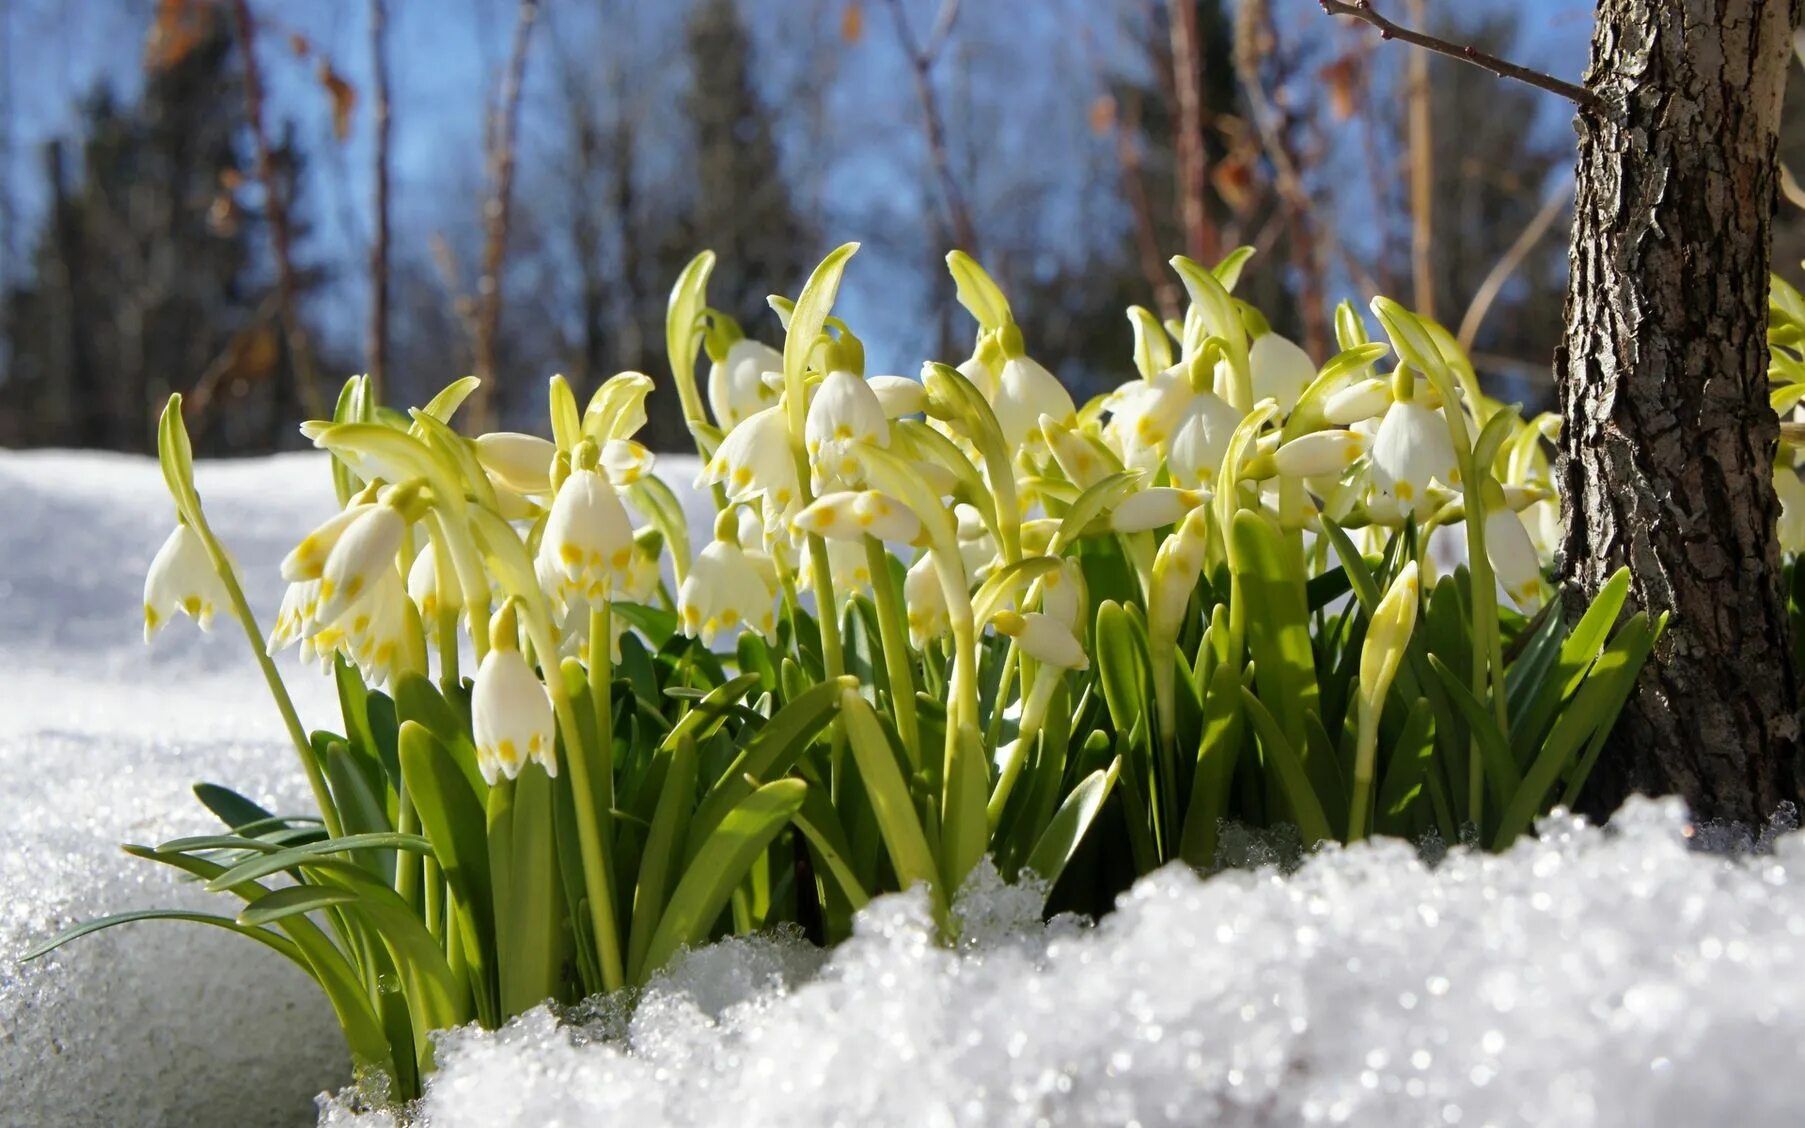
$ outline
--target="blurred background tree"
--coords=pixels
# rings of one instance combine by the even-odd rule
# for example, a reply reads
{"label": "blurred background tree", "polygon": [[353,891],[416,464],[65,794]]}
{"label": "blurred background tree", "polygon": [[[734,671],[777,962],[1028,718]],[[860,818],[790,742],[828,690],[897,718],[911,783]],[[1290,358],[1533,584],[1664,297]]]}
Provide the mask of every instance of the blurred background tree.
{"label": "blurred background tree", "polygon": [[[280,271],[230,0],[0,0],[0,444],[148,449],[155,405],[171,390],[188,391],[192,425],[208,453],[248,453],[301,444],[294,426],[310,401],[369,365],[375,270],[386,280],[386,398],[409,403],[479,364],[485,313],[493,312],[494,408],[503,426],[538,428],[545,377],[563,371],[584,391],[622,368],[663,375],[663,300],[678,269],[702,246],[720,253],[710,297],[759,338],[781,337],[764,295],[794,291],[823,250],[850,237],[866,244],[842,298],[877,371],[912,372],[923,356],[959,360],[972,333],[941,266],[950,246],[973,249],[1008,288],[1032,351],[1086,397],[1131,373],[1127,304],[1175,314],[1181,294],[1165,261],[1174,252],[1213,258],[1242,243],[1260,251],[1241,291],[1324,361],[1332,302],[1381,290],[1412,303],[1412,161],[1430,169],[1433,308],[1454,329],[1479,294],[1493,294],[1473,347],[1502,394],[1544,405],[1565,277],[1563,190],[1573,150],[1562,107],[1443,59],[1429,65],[1430,149],[1412,152],[1406,59],[1307,4],[1261,0],[1065,0],[1028,4],[914,0],[692,0],[653,6],[621,0],[341,0],[311,5],[245,3],[264,88],[263,122],[289,230],[288,265],[320,389],[299,374],[277,287]],[[1429,5],[1435,29],[1567,74],[1581,70],[1591,9],[1579,0]],[[688,439],[667,388],[651,405],[652,443],[681,449]],[[498,169],[510,162],[501,255],[494,255]],[[388,225],[375,222],[377,166],[392,170]],[[380,97],[371,61],[382,47],[393,96]],[[515,57],[519,14],[531,8],[531,34]],[[377,105],[392,106],[386,136],[374,128]]]}

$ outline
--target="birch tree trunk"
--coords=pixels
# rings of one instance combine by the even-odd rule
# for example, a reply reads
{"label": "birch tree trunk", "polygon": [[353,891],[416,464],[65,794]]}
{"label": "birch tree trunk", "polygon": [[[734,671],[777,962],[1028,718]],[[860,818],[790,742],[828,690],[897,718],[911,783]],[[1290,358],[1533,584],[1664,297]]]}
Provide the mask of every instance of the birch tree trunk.
{"label": "birch tree trunk", "polygon": [[1620,564],[1631,567],[1635,605],[1673,617],[1590,783],[1588,807],[1607,814],[1631,791],[1681,794],[1699,817],[1765,820],[1780,801],[1800,797],[1798,700],[1775,532],[1778,506],[1771,479],[1778,423],[1768,401],[1766,337],[1770,224],[1777,196],[1776,142],[1779,112],[1801,0],[1599,0],[1587,82],[1606,108],[1580,114],[1575,213],[1565,335],[1555,361],[1565,424],[1560,450],[1567,523],[1562,569],[1568,600],[1591,596]]}

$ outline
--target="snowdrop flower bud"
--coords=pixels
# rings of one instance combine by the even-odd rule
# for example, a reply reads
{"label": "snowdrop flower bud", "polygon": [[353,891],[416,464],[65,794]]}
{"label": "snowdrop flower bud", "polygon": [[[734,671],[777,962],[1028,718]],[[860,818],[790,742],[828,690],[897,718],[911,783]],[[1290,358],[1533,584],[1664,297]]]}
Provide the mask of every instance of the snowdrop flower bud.
{"label": "snowdrop flower bud", "polygon": [[1055,462],[1070,481],[1081,489],[1087,489],[1112,471],[1120,468],[1119,463],[1112,466],[1104,451],[1073,428],[1044,413],[1039,420],[1043,437],[1047,442]]}
{"label": "snowdrop flower bud", "polygon": [[514,432],[496,432],[478,436],[474,441],[476,459],[492,477],[519,495],[546,495],[552,492],[551,466],[558,449],[552,442],[534,435]]}
{"label": "snowdrop flower bud", "polygon": [[893,420],[907,416],[922,414],[927,408],[927,394],[925,388],[919,381],[898,375],[881,375],[868,378],[867,383],[879,402],[886,418]]}
{"label": "snowdrop flower bud", "polygon": [[1088,669],[1089,660],[1071,628],[1048,615],[1036,612],[1025,615],[1006,610],[996,613],[991,622],[999,634],[1013,638],[1024,654],[1038,662],[1062,669]]}
{"label": "snowdrop flower bud", "polygon": [[1178,523],[1187,514],[1207,502],[1211,495],[1199,490],[1170,487],[1150,487],[1138,491],[1121,502],[1112,513],[1110,523],[1114,531],[1126,533],[1147,531]]}
{"label": "snowdrop flower bud", "polygon": [[1366,708],[1375,709],[1381,705],[1394,677],[1414,628],[1418,612],[1419,592],[1418,567],[1412,560],[1398,574],[1375,610],[1361,652],[1359,672],[1359,693]]}
{"label": "snowdrop flower bud", "polygon": [[791,452],[788,425],[781,407],[774,406],[748,417],[728,434],[705,469],[700,484],[721,484],[730,501],[747,501],[763,496],[780,513],[787,511],[800,495],[795,460]]}
{"label": "snowdrop flower bud", "polygon": [[554,498],[539,549],[549,568],[570,584],[576,596],[591,602],[608,597],[617,582],[624,580],[634,552],[633,529],[625,508],[609,479],[595,468],[599,451],[586,439],[578,448],[578,455],[571,473]]}
{"label": "snowdrop flower bud", "polygon": [[868,535],[886,541],[913,543],[921,536],[921,524],[916,514],[894,498],[875,490],[841,491],[823,495],[801,512],[793,521],[797,534],[812,534],[836,540],[859,540]]}
{"label": "snowdrop flower bud", "polygon": [[1191,511],[1180,528],[1162,543],[1155,557],[1148,610],[1149,635],[1155,640],[1175,640],[1180,630],[1185,609],[1196,586],[1206,557],[1208,526],[1208,511],[1199,507]]}
{"label": "snowdrop flower bud", "polygon": [[1438,481],[1449,487],[1460,487],[1460,475],[1446,422],[1439,413],[1414,400],[1397,400],[1387,409],[1371,447],[1374,485],[1410,508],[1423,503],[1431,482]]}
{"label": "snowdrop flower bud", "polygon": [[502,778],[515,779],[529,759],[538,762],[550,776],[557,776],[552,705],[547,691],[518,650],[518,630],[514,599],[506,602],[490,623],[491,647],[478,669],[472,694],[472,725],[479,770],[491,787]]}
{"label": "snowdrop flower bud", "polygon": [[930,643],[945,637],[950,631],[950,618],[945,591],[929,553],[923,552],[906,572],[903,587],[903,597],[911,643],[918,650],[926,650]]}
{"label": "snowdrop flower bud", "polygon": [[227,598],[224,584],[214,570],[200,536],[186,523],[178,523],[154,557],[147,572],[143,593],[144,639],[148,643],[161,626],[178,612],[188,614],[203,631],[209,630],[215,608]]}
{"label": "snowdrop flower bud", "polygon": [[881,401],[865,380],[847,371],[832,371],[824,378],[810,402],[805,424],[805,445],[811,464],[812,478],[818,490],[830,482],[854,487],[864,483],[864,471],[857,457],[858,444],[868,442],[888,447],[890,439],[889,425]]}
{"label": "snowdrop flower bud", "polygon": [[1323,404],[1324,419],[1338,426],[1345,426],[1382,415],[1392,402],[1390,381],[1378,378],[1370,378],[1353,383],[1329,396]]}
{"label": "snowdrop flower bud", "polygon": [[1273,462],[1278,473],[1286,477],[1305,478],[1340,474],[1365,452],[1365,439],[1354,431],[1331,429],[1306,434],[1281,445],[1273,454]]}
{"label": "snowdrop flower bud", "polygon": [[408,483],[390,490],[382,503],[370,506],[346,527],[329,554],[320,577],[319,604],[316,614],[319,621],[332,622],[366,595],[375,582],[396,569],[396,558],[404,533],[422,505],[418,483]]}
{"label": "snowdrop flower bud", "polygon": [[1003,365],[993,403],[993,409],[1006,445],[1013,450],[1035,453],[1045,444],[1039,419],[1045,414],[1069,424],[1075,420],[1076,408],[1070,395],[1058,378],[1040,364],[1024,355],[1008,358]]}
{"label": "snowdrop flower bud", "polygon": [[1268,333],[1254,340],[1249,353],[1249,366],[1255,404],[1269,397],[1277,401],[1281,414],[1289,414],[1304,390],[1317,377],[1316,365],[1299,345],[1275,333]]}
{"label": "snowdrop flower bud", "polygon": [[725,432],[729,432],[750,416],[774,404],[778,394],[763,378],[765,372],[782,372],[783,356],[776,348],[748,338],[739,338],[729,347],[723,360],[711,363],[706,382],[709,404],[717,425]]}
{"label": "snowdrop flower bud", "polygon": [[678,593],[679,624],[684,634],[700,639],[704,646],[712,646],[718,632],[744,626],[757,630],[768,641],[775,641],[774,603],[778,580],[772,560],[762,553],[748,552],[734,542],[718,539],[709,543],[697,556]]}
{"label": "snowdrop flower bud", "polygon": [[1202,392],[1191,397],[1168,445],[1167,465],[1173,481],[1181,487],[1193,489],[1213,484],[1219,472],[1233,434],[1243,415],[1212,392]]}
{"label": "snowdrop flower bud", "polygon": [[1541,604],[1543,587],[1539,554],[1523,521],[1499,500],[1499,505],[1488,507],[1483,524],[1486,554],[1497,580],[1513,603],[1525,613],[1533,613]]}

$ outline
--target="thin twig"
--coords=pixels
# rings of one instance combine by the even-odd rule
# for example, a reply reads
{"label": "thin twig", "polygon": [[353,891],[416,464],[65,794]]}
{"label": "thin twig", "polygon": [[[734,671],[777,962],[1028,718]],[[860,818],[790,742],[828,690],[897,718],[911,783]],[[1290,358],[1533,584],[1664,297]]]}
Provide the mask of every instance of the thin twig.
{"label": "thin twig", "polygon": [[959,248],[974,256],[979,254],[975,226],[950,164],[943,120],[931,78],[933,65],[949,38],[959,10],[959,0],[943,0],[933,28],[925,42],[918,44],[910,27],[901,0],[888,0],[899,41],[910,65],[921,111],[930,160],[945,200],[952,235]]}
{"label": "thin twig", "polygon": [[284,194],[276,170],[265,121],[261,73],[255,53],[255,27],[247,0],[235,0],[232,5],[243,69],[247,116],[252,135],[256,161],[256,174],[264,192],[275,260],[279,301],[302,408],[314,419],[324,416],[324,404],[317,383],[311,344],[306,326],[299,315],[296,277],[292,257],[291,232]]}
{"label": "thin twig", "polygon": [[1375,11],[1370,0],[1319,0],[1320,6],[1330,15],[1351,17],[1376,27],[1384,39],[1398,39],[1429,51],[1470,63],[1501,77],[1518,81],[1558,95],[1584,108],[1596,110],[1603,108],[1603,100],[1586,88],[1510,62],[1469,45],[1457,44],[1395,23]]}
{"label": "thin twig", "polygon": [[370,0],[370,24],[374,105],[374,230],[370,255],[372,296],[369,335],[369,375],[372,397],[379,403],[387,376],[388,358],[390,207],[390,84],[385,44],[387,15],[386,0]]}
{"label": "thin twig", "polygon": [[537,0],[521,0],[509,59],[491,125],[489,155],[491,192],[484,204],[485,244],[478,284],[478,304],[473,345],[475,374],[481,382],[472,398],[471,422],[479,431],[492,427],[497,366],[496,346],[502,309],[502,274],[506,255],[517,124],[530,34],[537,17]]}
{"label": "thin twig", "polygon": [[1552,194],[1496,263],[1478,288],[1458,328],[1457,342],[1463,352],[1470,352],[1480,326],[1503,286],[1557,219],[1574,192],[1574,181],[1569,177],[1560,189]]}
{"label": "thin twig", "polygon": [[1198,41],[1197,6],[1191,3],[1169,4],[1169,23],[1177,128],[1175,142],[1180,213],[1186,253],[1204,262],[1213,262],[1218,253],[1217,239],[1206,212],[1207,158],[1204,143],[1204,126],[1201,87],[1202,71]]}
{"label": "thin twig", "polygon": [[[1437,315],[1432,253],[1434,238],[1434,175],[1433,120],[1429,97],[1429,54],[1418,52],[1408,58],[1406,91],[1411,229],[1411,258],[1413,303],[1417,313],[1432,319]],[[1410,0],[1411,15],[1420,22],[1424,14],[1423,0]]]}

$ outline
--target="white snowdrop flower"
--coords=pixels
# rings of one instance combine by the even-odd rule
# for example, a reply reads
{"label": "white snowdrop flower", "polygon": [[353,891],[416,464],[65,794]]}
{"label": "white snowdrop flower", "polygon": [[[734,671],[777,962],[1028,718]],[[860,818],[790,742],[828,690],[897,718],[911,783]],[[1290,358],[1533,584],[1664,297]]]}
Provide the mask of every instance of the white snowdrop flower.
{"label": "white snowdrop flower", "polygon": [[1006,610],[997,613],[992,619],[992,625],[998,633],[1013,639],[1025,655],[1042,664],[1063,669],[1087,670],[1090,662],[1080,643],[1069,626],[1048,615],[1037,612],[1024,614]]}
{"label": "white snowdrop flower", "polygon": [[320,580],[314,579],[290,583],[285,590],[266,648],[266,653],[272,656],[288,646],[300,641],[313,630],[319,599]]}
{"label": "white snowdrop flower", "polygon": [[875,490],[839,491],[823,495],[799,513],[792,524],[798,534],[811,534],[838,540],[859,540],[868,535],[883,541],[911,543],[921,536],[921,523],[914,512],[893,497]]}
{"label": "white snowdrop flower", "polygon": [[1249,353],[1249,365],[1254,403],[1270,398],[1277,401],[1281,415],[1289,414],[1303,392],[1317,375],[1316,366],[1307,353],[1295,343],[1276,333],[1268,333],[1254,340]]}
{"label": "white snowdrop flower", "polygon": [[1280,475],[1297,478],[1338,475],[1365,453],[1366,441],[1364,437],[1350,430],[1328,429],[1304,435],[1281,445],[1273,453],[1274,465]]}
{"label": "white snowdrop flower", "polygon": [[1192,388],[1184,365],[1176,365],[1156,374],[1151,380],[1130,381],[1112,394],[1104,406],[1112,415],[1104,430],[1105,437],[1127,466],[1149,470],[1157,466],[1160,451],[1165,448],[1186,416],[1187,409],[1196,393]]}
{"label": "white snowdrop flower", "polygon": [[927,405],[927,394],[923,385],[917,380],[898,375],[880,375],[868,378],[867,383],[877,398],[886,417],[891,420],[923,413]]}
{"label": "white snowdrop flower", "polygon": [[319,579],[327,559],[346,530],[359,518],[376,507],[373,503],[360,503],[351,505],[329,518],[304,537],[280,564],[281,576],[292,583]]}
{"label": "white snowdrop flower", "polygon": [[1362,648],[1359,666],[1359,692],[1364,710],[1375,710],[1382,705],[1411,636],[1417,619],[1420,589],[1417,563],[1413,559],[1402,568],[1375,609]]}
{"label": "white snowdrop flower", "polygon": [[608,478],[595,468],[574,466],[555,496],[538,549],[548,571],[559,575],[569,586],[567,596],[592,602],[608,597],[624,579],[635,550],[633,530],[626,509]]}
{"label": "white snowdrop flower", "polygon": [[887,447],[890,440],[889,424],[880,399],[865,380],[849,372],[838,370],[828,373],[812,396],[805,421],[805,445],[811,466],[811,477],[818,492],[832,485],[855,487],[864,484],[864,471],[856,452],[864,442]]}
{"label": "white snowdrop flower", "polygon": [[728,498],[734,501],[747,501],[763,496],[779,514],[785,512],[799,499],[799,487],[796,464],[790,446],[789,430],[781,406],[774,406],[749,416],[729,433],[705,468],[700,484],[721,484]]}
{"label": "white snowdrop flower", "polygon": [[1339,426],[1346,426],[1381,416],[1392,402],[1391,381],[1374,377],[1358,381],[1328,396],[1323,405],[1324,418],[1330,423]]}
{"label": "white snowdrop flower", "polygon": [[974,582],[981,580],[995,565],[1000,554],[996,540],[984,523],[981,515],[975,507],[961,502],[955,507],[956,533],[961,560],[967,577]]}
{"label": "white snowdrop flower", "polygon": [[1151,574],[1151,591],[1147,610],[1149,634],[1153,639],[1175,639],[1181,628],[1184,613],[1205,563],[1208,531],[1207,511],[1197,508],[1187,516],[1179,529],[1165,539],[1156,554]]}
{"label": "white snowdrop flower", "polygon": [[945,637],[950,631],[950,619],[946,593],[929,552],[923,552],[906,572],[903,587],[903,599],[911,642],[917,650],[926,650],[931,643]]}
{"label": "white snowdrop flower", "polygon": [[228,598],[224,584],[214,569],[200,536],[187,523],[178,523],[155,555],[147,571],[143,594],[144,638],[147,643],[164,624],[177,613],[187,614],[204,631],[209,630],[216,608]]}
{"label": "white snowdrop flower", "polygon": [[1208,502],[1210,495],[1204,491],[1171,487],[1148,487],[1132,494],[1121,502],[1111,514],[1110,526],[1118,532],[1129,533],[1147,531],[1179,523],[1189,512]]}
{"label": "white snowdrop flower", "polygon": [[1532,613],[1541,606],[1543,590],[1540,557],[1527,529],[1521,519],[1505,506],[1487,511],[1483,522],[1486,556],[1500,585],[1514,604],[1525,613]]}
{"label": "white snowdrop flower", "polygon": [[516,614],[511,600],[497,613],[491,625],[491,646],[476,674],[471,703],[473,732],[478,767],[486,782],[493,786],[502,778],[515,779],[529,760],[539,762],[548,775],[557,776],[553,708],[546,689],[518,650]]}
{"label": "white snowdrop flower", "polygon": [[478,436],[474,441],[476,459],[491,477],[517,494],[543,496],[552,492],[551,467],[558,451],[555,444],[538,436],[515,432],[495,432]]}
{"label": "white snowdrop flower", "polygon": [[1370,449],[1374,483],[1379,490],[1394,497],[1408,508],[1418,508],[1423,504],[1431,483],[1436,481],[1453,488],[1460,487],[1460,476],[1446,422],[1439,413],[1414,400],[1398,400],[1387,409]]}
{"label": "white snowdrop flower", "polygon": [[409,597],[399,570],[391,563],[372,581],[368,595],[351,606],[330,628],[343,638],[337,641],[337,648],[358,667],[367,684],[386,685],[404,652],[409,621],[404,609]]}
{"label": "white snowdrop flower", "polygon": [[457,617],[463,612],[463,592],[455,577],[448,590],[441,590],[438,581],[438,560],[434,546],[429,543],[422,547],[409,569],[406,582],[407,594],[418,610],[424,631],[429,639],[437,638],[439,613],[442,609]]}
{"label": "white snowdrop flower", "polygon": [[775,348],[750,338],[741,338],[733,342],[723,360],[711,363],[706,382],[708,401],[717,426],[724,431],[730,431],[746,419],[777,402],[777,391],[763,379],[766,372],[782,372],[783,355]]}
{"label": "white snowdrop flower", "polygon": [[[834,586],[836,599],[842,604],[854,594],[870,592],[872,579],[865,547],[857,541],[830,539],[822,542],[826,548],[831,580]],[[814,591],[813,541],[804,540],[801,549],[798,573],[802,590]]]}
{"label": "white snowdrop flower", "polygon": [[1121,469],[1121,463],[1102,446],[1073,428],[1046,414],[1040,417],[1041,430],[1056,463],[1067,478],[1081,489],[1087,489],[1110,473]]}
{"label": "white snowdrop flower", "polygon": [[762,553],[748,552],[730,541],[714,540],[705,546],[692,565],[678,595],[679,624],[684,634],[700,639],[704,646],[712,646],[718,633],[744,627],[758,631],[767,641],[776,641],[774,605],[778,581],[771,560]]}
{"label": "white snowdrop flower", "polygon": [[975,354],[956,366],[956,370],[984,396],[987,402],[995,402],[999,388],[998,374],[979,354]]}
{"label": "white snowdrop flower", "polygon": [[601,445],[598,466],[607,477],[610,483],[618,489],[623,489],[637,482],[650,473],[655,462],[655,455],[640,443],[625,439],[611,439]]}
{"label": "white snowdrop flower", "polygon": [[1035,580],[1034,590],[1038,595],[1039,611],[1075,630],[1085,610],[1085,591],[1082,571],[1076,561],[1070,558],[1062,558],[1059,567],[1042,575]]}
{"label": "white snowdrop flower", "polygon": [[1790,466],[1780,466],[1775,472],[1775,487],[1781,506],[1777,534],[1783,552],[1794,553],[1805,551],[1805,483]]}
{"label": "white snowdrop flower", "polygon": [[1168,445],[1167,464],[1172,480],[1181,487],[1193,489],[1214,484],[1231,439],[1243,416],[1219,396],[1207,391],[1194,395],[1187,404]]}
{"label": "white snowdrop flower", "polygon": [[402,508],[413,503],[418,491],[400,486],[383,503],[369,507],[347,526],[327,557],[320,577],[319,602],[315,617],[322,622],[331,622],[360,601],[384,574],[396,571],[396,558],[409,521]]}
{"label": "white snowdrop flower", "polygon": [[1045,443],[1039,422],[1044,414],[1069,425],[1076,418],[1076,408],[1069,393],[1054,374],[1026,355],[1008,359],[1003,365],[992,402],[993,410],[1006,445],[1013,451],[1036,455]]}

